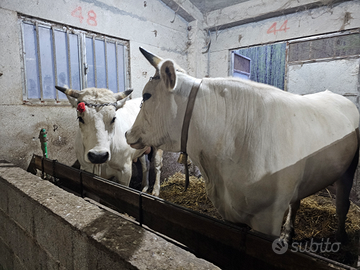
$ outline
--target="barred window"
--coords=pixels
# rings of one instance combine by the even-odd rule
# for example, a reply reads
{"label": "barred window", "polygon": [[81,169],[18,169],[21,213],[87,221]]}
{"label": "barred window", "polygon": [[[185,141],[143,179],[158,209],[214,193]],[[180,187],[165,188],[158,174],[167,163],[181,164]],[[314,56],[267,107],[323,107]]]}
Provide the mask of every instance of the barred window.
{"label": "barred window", "polygon": [[297,41],[289,44],[289,62],[303,62],[315,60],[319,59],[328,59],[337,58],[360,55],[360,36],[360,33],[351,34],[334,36],[302,41]]}
{"label": "barred window", "polygon": [[88,87],[108,88],[115,93],[123,91],[128,87],[127,65],[128,61],[128,43],[129,42],[75,29],[65,26],[57,25],[22,17],[20,18],[22,30],[23,56],[24,64],[24,85],[23,96],[24,100],[32,103],[41,102],[54,102],[58,103],[62,101],[67,100],[65,95],[55,89],[55,85],[64,86],[79,90]]}
{"label": "barred window", "polygon": [[[238,65],[233,60],[233,68],[236,69],[249,70],[250,80],[258,82],[264,83],[275,86],[281,89],[285,89],[285,78],[286,46],[285,42],[266,45],[256,46],[245,48],[240,49],[233,51],[233,55],[240,55],[243,57],[237,59],[241,60]],[[246,61],[246,59],[250,59],[251,61]],[[249,67],[251,62],[251,68]]]}

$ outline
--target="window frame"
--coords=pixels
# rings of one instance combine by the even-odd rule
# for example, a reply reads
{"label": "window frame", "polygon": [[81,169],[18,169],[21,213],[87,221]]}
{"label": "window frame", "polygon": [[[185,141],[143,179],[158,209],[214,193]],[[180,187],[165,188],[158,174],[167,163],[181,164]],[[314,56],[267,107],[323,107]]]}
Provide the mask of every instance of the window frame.
{"label": "window frame", "polygon": [[[47,28],[51,30],[54,78],[55,86],[59,80],[57,72],[56,45],[55,40],[55,31],[65,32],[67,47],[66,45],[68,64],[67,62],[69,88],[72,88],[72,80],[70,50],[70,41],[69,36],[72,34],[77,36],[77,44],[79,67],[79,79],[80,89],[75,90],[80,90],[87,88],[88,82],[87,62],[86,55],[86,37],[90,37],[94,40],[103,40],[105,47],[105,60],[106,86],[108,89],[109,83],[109,76],[107,60],[107,43],[111,43],[115,44],[116,60],[116,74],[117,92],[123,89],[125,90],[131,86],[130,77],[129,41],[122,39],[84,30],[77,29],[63,24],[53,23],[48,21],[26,17],[28,16],[19,15],[18,19],[20,30],[20,53],[22,69],[23,86],[22,92],[23,104],[34,105],[69,105],[68,99],[59,99],[59,93],[57,90],[55,98],[47,99],[43,98],[43,88],[39,45],[40,41],[39,36],[39,27]],[[36,31],[36,52],[38,72],[38,86],[40,89],[40,98],[28,98],[26,62],[25,37],[25,32],[24,25],[26,24],[33,25]],[[118,45],[123,46],[123,64],[119,63],[119,49]],[[123,73],[124,79],[123,85],[120,86],[120,81],[119,74],[120,64],[124,74]],[[96,66],[93,70],[97,70]]]}
{"label": "window frame", "polygon": [[[229,76],[233,76],[234,64],[234,53],[243,57],[249,58],[251,61],[250,71],[250,75],[249,80],[252,80],[252,75],[257,75],[256,71],[253,69],[256,69],[257,65],[257,59],[252,59],[247,56],[246,57],[246,53],[238,52],[244,49],[248,49],[260,47],[276,46],[280,45],[284,45],[285,48],[283,56],[284,58],[284,81],[280,88],[280,86],[279,85],[275,86],[285,91],[287,91],[286,84],[287,68],[288,46],[288,42],[286,41],[275,41],[277,42],[273,42],[261,44],[257,44],[245,46],[233,49],[229,49],[230,56],[229,57],[229,64],[230,68],[228,72]],[[264,82],[262,83],[268,83],[269,85],[273,85],[268,82]]]}
{"label": "window frame", "polygon": [[304,60],[291,60],[291,57],[290,46],[296,44],[312,41],[321,40],[329,38],[339,37],[352,35],[356,34],[360,35],[360,30],[358,29],[354,29],[356,30],[350,30],[339,32],[328,34],[320,34],[315,36],[293,39],[288,41],[288,44],[289,48],[287,57],[286,61],[288,65],[294,65],[319,62],[324,62],[336,60],[347,59],[359,58],[360,54],[332,56],[320,58],[312,58]]}
{"label": "window frame", "polygon": [[[235,75],[233,74],[238,73],[247,76],[249,80],[250,80],[252,65],[251,60],[250,58],[240,54],[235,51],[231,51],[231,70],[232,72],[231,76],[235,77]],[[250,65],[249,72],[244,71],[240,70],[237,70],[235,67],[235,58],[238,57],[249,61],[249,67]]]}
{"label": "window frame", "polygon": [[[326,34],[321,34],[314,36],[298,38],[290,39],[292,40],[287,41],[287,48],[285,76],[285,89],[287,92],[288,76],[288,70],[290,66],[299,65],[303,65],[315,63],[326,62],[347,59],[356,59],[360,57],[360,55],[348,55],[334,56],[323,58],[315,58],[306,60],[302,60],[290,61],[291,57],[290,46],[294,44],[303,42],[319,40],[329,38],[338,37],[356,34],[360,35],[360,29],[353,29],[349,30],[338,32]],[[354,96],[352,93],[347,96]],[[360,83],[360,76],[359,81]]]}

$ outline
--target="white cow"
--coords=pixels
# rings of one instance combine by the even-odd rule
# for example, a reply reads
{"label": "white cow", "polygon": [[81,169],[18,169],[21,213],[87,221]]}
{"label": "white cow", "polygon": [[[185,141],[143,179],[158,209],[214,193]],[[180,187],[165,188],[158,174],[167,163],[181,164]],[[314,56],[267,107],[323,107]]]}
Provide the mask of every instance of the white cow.
{"label": "white cow", "polygon": [[[111,179],[124,185],[128,186],[130,182],[132,174],[132,162],[138,158],[141,160],[143,176],[142,181],[143,191],[146,192],[148,188],[148,167],[146,162],[144,153],[148,153],[151,148],[147,147],[136,150],[130,147],[127,143],[124,135],[134,122],[137,115],[140,109],[141,98],[127,100],[127,96],[133,91],[129,90],[115,94],[108,89],[92,88],[83,89],[82,91],[74,90],[56,86],[57,89],[65,93],[73,107],[77,108],[77,112],[79,123],[79,128],[76,136],[75,145],[75,152],[82,169],[96,174],[107,179]],[[162,150],[155,151],[155,168],[156,178],[153,190],[153,195],[158,196],[160,188],[160,172],[162,161]]]}
{"label": "white cow", "polygon": [[[205,180],[207,193],[212,202],[224,219],[234,223],[245,223],[260,232],[275,236],[280,235],[284,213],[289,209],[282,236],[285,240],[290,241],[295,215],[301,200],[335,182],[337,186],[336,202],[339,225],[337,236],[341,240],[346,239],[345,220],[349,205],[349,194],[358,161],[359,138],[358,133],[359,113],[355,105],[347,99],[329,91],[303,96],[290,93],[268,85],[232,78],[204,78],[197,94],[190,124],[187,145],[187,151],[191,159],[199,168]],[[143,92],[143,105],[132,127],[126,134],[127,142],[137,150],[150,145],[168,151],[180,151],[181,130],[190,90],[198,80],[182,72],[172,60],[164,60],[140,48],[143,54],[156,69],[155,75],[145,86]]]}

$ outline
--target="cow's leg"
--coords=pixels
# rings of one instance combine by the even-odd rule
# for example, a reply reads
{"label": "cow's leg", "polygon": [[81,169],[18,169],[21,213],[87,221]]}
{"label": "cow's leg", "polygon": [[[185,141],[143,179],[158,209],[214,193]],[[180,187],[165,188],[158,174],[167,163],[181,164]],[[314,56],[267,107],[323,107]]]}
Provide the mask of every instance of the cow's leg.
{"label": "cow's leg", "polygon": [[358,165],[359,157],[359,149],[354,157],[354,158],[350,166],[344,174],[336,183],[336,210],[338,218],[338,229],[336,234],[336,238],[338,241],[345,242],[347,241],[347,235],[345,229],[345,224],[346,216],[348,212],[350,204],[349,197],[353,181],[354,176]]}
{"label": "cow's leg", "polygon": [[152,195],[157,196],[159,196],[160,190],[160,178],[162,165],[163,157],[163,150],[158,149],[158,150],[155,151],[154,159],[155,177],[155,181],[152,193]]}
{"label": "cow's leg", "polygon": [[142,192],[147,192],[147,191],[149,187],[149,169],[148,162],[146,156],[147,155],[143,155],[139,158],[142,168]]}
{"label": "cow's leg", "polygon": [[251,220],[250,224],[251,228],[257,231],[261,232],[265,234],[274,236],[279,237],[280,235],[281,229],[284,213],[286,211],[286,207],[285,209],[277,209],[279,210],[272,209],[268,209],[268,211],[265,211],[257,214],[255,218]]}
{"label": "cow's leg", "polygon": [[293,203],[289,205],[289,209],[287,217],[285,222],[283,226],[283,230],[281,234],[280,238],[284,240],[285,242],[290,243],[294,234],[294,224],[297,211],[299,209],[300,205],[300,200],[298,201]]}
{"label": "cow's leg", "polygon": [[117,169],[116,178],[117,178],[117,182],[123,185],[128,186],[129,186],[132,174],[132,160],[130,159],[129,161],[125,163],[123,167],[121,169]]}

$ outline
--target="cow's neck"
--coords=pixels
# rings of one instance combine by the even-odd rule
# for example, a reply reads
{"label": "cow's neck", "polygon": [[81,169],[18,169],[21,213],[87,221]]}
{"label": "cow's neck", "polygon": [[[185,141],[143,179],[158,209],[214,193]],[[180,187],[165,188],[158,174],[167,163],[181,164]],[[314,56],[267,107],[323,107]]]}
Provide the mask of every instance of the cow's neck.
{"label": "cow's neck", "polygon": [[[178,79],[178,83],[176,91],[178,98],[181,98],[183,104],[180,112],[181,116],[181,122],[180,126],[182,125],[181,133],[179,135],[179,146],[182,152],[187,152],[191,159],[202,149],[197,149],[197,141],[201,135],[202,131],[197,128],[201,126],[199,114],[199,106],[202,107],[202,101],[198,97],[198,95],[202,96],[202,88],[201,84],[196,92],[195,99],[191,116],[185,116],[188,114],[187,109],[190,100],[195,95],[191,94],[194,86],[196,87],[201,80],[192,77],[185,74],[181,74]],[[186,135],[183,131],[185,125],[188,125],[188,130]],[[186,148],[184,148],[184,136],[187,135],[186,144]],[[195,111],[197,115],[194,117]],[[189,118],[189,120],[185,120],[185,118]],[[194,130],[198,130],[195,133]]]}
{"label": "cow's neck", "polygon": [[246,134],[247,126],[246,122],[247,118],[241,116],[248,108],[238,103],[241,98],[235,96],[238,95],[245,95],[238,90],[234,90],[228,85],[219,86],[216,80],[204,78],[197,95],[190,123],[187,147],[187,151],[190,158],[196,163],[201,163],[200,158],[205,156],[214,159],[221,159],[227,157],[232,148],[228,149],[228,146],[237,145],[238,149],[241,153],[235,156],[242,158],[250,153],[243,142],[246,138]]}

